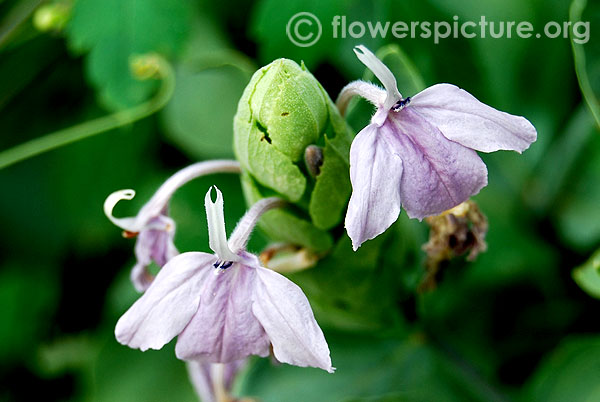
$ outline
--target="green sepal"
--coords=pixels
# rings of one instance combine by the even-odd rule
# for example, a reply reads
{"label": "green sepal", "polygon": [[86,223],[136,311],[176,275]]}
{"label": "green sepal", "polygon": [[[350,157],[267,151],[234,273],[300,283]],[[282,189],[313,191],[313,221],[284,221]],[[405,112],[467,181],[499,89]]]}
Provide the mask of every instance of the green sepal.
{"label": "green sepal", "polygon": [[[289,207],[270,210],[263,215],[257,225],[268,234],[269,238],[275,241],[288,243],[308,248],[316,252],[323,252],[329,250],[333,244],[333,237],[327,232],[319,229],[302,217],[300,212]],[[261,199],[276,194],[269,194],[268,189],[262,188],[246,171],[241,175],[242,190],[249,206]]]}
{"label": "green sepal", "polygon": [[[351,192],[351,187],[349,175],[349,164],[348,160],[352,134],[335,107],[331,101],[328,104],[330,120],[330,125],[326,131],[324,138],[325,145],[323,150],[324,162],[320,169],[320,173],[316,178],[316,183],[312,192],[309,207],[309,213],[314,224],[318,228],[327,230],[332,228],[342,221]],[[333,132],[333,136],[327,134]]]}

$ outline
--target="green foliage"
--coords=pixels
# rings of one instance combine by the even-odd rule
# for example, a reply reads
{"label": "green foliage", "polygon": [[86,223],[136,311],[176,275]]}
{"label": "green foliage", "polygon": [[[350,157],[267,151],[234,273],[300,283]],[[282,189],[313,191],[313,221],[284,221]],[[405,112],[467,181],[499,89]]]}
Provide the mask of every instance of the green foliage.
{"label": "green foliage", "polygon": [[164,111],[164,123],[167,134],[167,138],[192,158],[230,158],[234,155],[232,149],[233,137],[232,119],[235,114],[238,101],[248,80],[247,74],[233,67],[220,67],[198,71],[186,65],[182,65],[176,71],[176,79],[177,85],[171,101]]}
{"label": "green foliage", "polygon": [[[307,65],[312,66],[326,57],[337,44],[332,38],[331,30],[328,25],[334,15],[343,14],[348,8],[347,3],[343,0],[322,1],[314,0],[295,0],[283,2],[275,0],[260,0],[256,6],[251,25],[251,34],[260,44],[260,56],[262,61],[267,62],[279,57],[284,57],[299,61],[303,60]],[[313,14],[321,21],[323,32],[321,39],[313,46],[308,49],[290,45],[289,39],[285,35],[287,23],[292,16],[300,12],[309,12]]]}
{"label": "green foliage", "polygon": [[584,290],[591,296],[596,298],[600,298],[600,249],[583,265],[573,270],[572,274],[574,279],[580,287]]}
{"label": "green foliage", "polygon": [[260,395],[261,400],[268,402],[287,400],[318,401],[325,397],[329,401],[335,402],[392,400],[395,401],[434,401],[445,402],[466,400],[469,394],[456,388],[456,381],[448,376],[449,368],[445,359],[433,349],[418,335],[402,340],[356,336],[351,339],[331,333],[327,334],[332,346],[333,363],[337,370],[333,375],[314,369],[304,369],[286,365],[274,367],[266,361],[259,362],[245,377],[242,390],[244,395]]}
{"label": "green foliage", "polygon": [[[113,333],[117,319],[138,297],[129,280],[134,241],[126,238],[102,214],[103,199],[115,189],[135,188],[137,197],[116,207],[115,216],[133,216],[166,178],[192,161],[232,157],[233,146],[247,173],[241,176],[217,175],[195,180],[176,192],[168,210],[177,223],[175,242],[180,251],[209,251],[203,198],[210,184],[223,190],[228,234],[251,202],[273,195],[285,196],[294,204],[265,214],[248,248],[257,254],[274,241],[293,243],[317,251],[321,259],[316,266],[288,276],[304,290],[326,335],[336,373],[276,364],[269,359],[253,359],[236,385],[235,395],[270,401],[410,402],[433,401],[599,401],[600,349],[598,324],[600,219],[600,136],[593,112],[600,88],[597,2],[581,0],[568,1],[492,1],[485,4],[472,0],[413,2],[351,0],[282,2],[273,0],[193,3],[185,0],[76,0],[65,30],[41,33],[33,25],[34,0],[0,0],[0,152],[42,135],[105,116],[105,108],[122,111],[156,96],[159,81],[137,81],[129,70],[132,56],[153,51],[166,57],[175,72],[176,88],[166,107],[155,115],[0,170],[0,374],[0,400],[192,401],[195,397],[183,363],[175,358],[172,343],[160,351],[139,352],[118,344]],[[331,101],[346,82],[361,78],[380,84],[353,55],[352,47],[362,43],[377,53],[395,74],[401,94],[411,96],[434,82],[452,82],[497,109],[527,117],[538,128],[538,141],[522,155],[506,152],[482,155],[489,169],[489,184],[474,199],[489,219],[488,250],[471,263],[460,257],[441,265],[434,290],[424,293],[418,289],[425,274],[427,224],[402,216],[387,232],[353,252],[342,224],[349,195],[348,154],[352,136],[369,122],[374,108],[365,101],[354,100],[343,120]],[[447,38],[434,45],[432,38],[333,38],[331,21],[334,15],[347,16],[347,22],[428,21],[478,20],[484,14],[488,21],[531,21],[539,31],[547,21],[590,20],[590,42],[571,46],[567,38]],[[313,47],[292,46],[284,31],[291,16],[300,11],[313,12],[322,22],[323,36]],[[318,176],[310,175],[303,159],[306,145],[319,145],[325,157]],[[232,137],[235,111],[239,132]],[[277,60],[251,78],[257,68]]]}
{"label": "green foliage", "polygon": [[58,289],[56,285],[56,279],[51,274],[51,270],[47,268],[28,272],[19,264],[5,265],[0,273],[0,303],[3,307],[0,311],[0,318],[4,324],[0,327],[0,358],[6,363],[19,361],[23,359],[30,360],[34,357],[31,348],[31,341],[39,342],[40,334],[47,330],[48,321],[44,318],[54,313],[58,296]]}
{"label": "green foliage", "polygon": [[600,388],[597,379],[600,374],[600,340],[596,335],[587,337],[576,337],[565,340],[542,364],[531,385],[528,400],[550,402],[569,401],[573,402],[594,401],[600,399]]}
{"label": "green foliage", "polygon": [[82,0],[75,3],[72,18],[67,29],[69,42],[77,52],[90,52],[86,59],[88,78],[98,89],[101,102],[112,110],[130,107],[146,99],[155,87],[152,83],[138,81],[131,74],[129,64],[132,56],[152,52],[157,52],[169,56],[179,50],[189,31],[191,6],[188,1],[166,0],[149,0],[142,2],[134,0]]}
{"label": "green foliage", "polygon": [[[302,217],[302,212],[289,208],[284,209],[276,209],[269,211],[262,216],[258,224],[262,229],[272,240],[277,241],[284,242],[309,248],[319,252],[328,250],[332,246],[333,242],[331,235],[324,231],[317,228],[306,219]],[[262,187],[248,174],[242,175],[242,187],[244,192],[244,196],[250,205],[263,198],[273,195],[271,191]]]}

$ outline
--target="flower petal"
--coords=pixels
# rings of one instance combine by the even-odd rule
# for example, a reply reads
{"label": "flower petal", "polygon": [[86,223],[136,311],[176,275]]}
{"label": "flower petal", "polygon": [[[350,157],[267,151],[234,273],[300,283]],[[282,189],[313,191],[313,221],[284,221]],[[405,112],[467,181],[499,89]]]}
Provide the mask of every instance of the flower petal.
{"label": "flower petal", "polygon": [[303,367],[307,366],[320,368],[331,373],[335,370],[332,366],[329,349],[323,333],[315,319],[310,305],[306,297],[300,288],[282,275],[262,267],[258,267],[255,298],[252,306],[252,310],[264,328],[273,346],[273,351],[276,359],[282,362]]}
{"label": "flower petal", "polygon": [[184,360],[196,359],[217,363],[228,363],[252,355],[267,356],[269,352],[269,341],[263,328],[252,313],[252,301],[256,276],[256,268],[247,266],[242,263],[236,263],[226,269],[216,268],[207,278],[201,292],[202,296],[198,309],[189,324],[179,336],[176,346],[176,353],[177,357]]}
{"label": "flower petal", "polygon": [[172,258],[179,254],[173,242],[175,227],[171,219],[167,217],[162,216],[154,219],[163,221],[168,219],[170,227],[168,231],[160,229],[147,229],[140,232],[136,240],[135,251],[137,262],[131,273],[131,279],[136,289],[141,293],[146,290],[153,280],[153,276],[149,273],[147,268],[153,261],[161,267],[165,265]]}
{"label": "flower petal", "polygon": [[352,240],[354,251],[365,241],[371,239],[384,232],[390,225],[396,221],[400,212],[401,204],[400,181],[403,174],[403,163],[390,145],[381,134],[382,129],[372,124],[363,129],[355,138],[352,143],[350,153],[350,176],[353,189],[345,220],[345,226],[349,236]]}
{"label": "flower petal", "polygon": [[427,216],[439,214],[465,201],[471,196],[477,194],[487,183],[487,168],[476,152],[444,137],[439,130],[410,108],[406,108],[397,113],[392,113],[382,128],[382,134],[388,137],[403,161],[404,171],[401,182],[402,205],[410,218],[422,219]]}
{"label": "flower petal", "polygon": [[368,49],[362,45],[354,47],[354,52],[362,63],[373,72],[373,73],[385,87],[387,95],[383,105],[384,109],[387,110],[391,108],[394,104],[402,98],[402,97],[397,88],[397,83],[393,74],[385,64],[380,60]]}
{"label": "flower petal", "polygon": [[409,107],[439,129],[446,138],[459,143],[469,148],[484,152],[491,152],[499,150],[513,150],[520,153],[529,147],[537,138],[537,131],[526,118],[499,111],[481,102],[466,91],[450,84],[438,84],[424,90],[413,97]]}
{"label": "flower petal", "polygon": [[148,267],[150,263],[143,263],[138,260],[138,261],[133,267],[130,273],[130,279],[134,287],[137,292],[142,293],[146,291],[152,283],[154,279],[154,275],[149,271]]}
{"label": "flower petal", "polygon": [[162,268],[148,289],[119,320],[116,326],[115,334],[118,341],[133,348],[138,348],[143,351],[149,349],[159,349],[183,330],[197,310],[200,299],[200,290],[207,273],[211,272],[209,268],[216,258],[212,255],[198,252],[191,252],[182,254],[174,258]]}
{"label": "flower petal", "polygon": [[161,227],[169,227],[169,230],[159,229],[147,229],[140,232],[137,238],[135,249],[135,253],[138,260],[148,264],[153,260],[158,265],[162,267],[172,258],[178,254],[178,252],[173,242],[175,231],[175,224],[171,219],[165,216],[161,216],[150,221],[150,225],[154,222],[170,222],[168,223],[163,223]]}

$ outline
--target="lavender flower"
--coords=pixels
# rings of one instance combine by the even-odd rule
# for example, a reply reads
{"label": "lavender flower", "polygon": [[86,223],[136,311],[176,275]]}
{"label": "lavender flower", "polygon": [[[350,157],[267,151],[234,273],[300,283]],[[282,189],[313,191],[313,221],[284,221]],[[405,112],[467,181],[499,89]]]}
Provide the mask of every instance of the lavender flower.
{"label": "lavender flower", "polygon": [[117,226],[124,230],[123,235],[127,237],[137,237],[135,252],[137,261],[131,272],[131,279],[137,291],[142,292],[146,290],[154,278],[147,268],[153,261],[162,268],[169,260],[179,254],[173,242],[175,231],[175,223],[168,215],[168,202],[177,189],[191,180],[201,176],[213,173],[226,172],[240,173],[240,166],[236,161],[222,160],[195,163],[179,171],[172,176],[162,185],[148,202],[143,206],[135,217],[115,218],[112,214],[112,210],[119,201],[124,199],[130,200],[136,195],[134,190],[122,190],[114,192],[105,200],[104,211],[108,218]]}
{"label": "lavender flower", "polygon": [[243,369],[247,362],[246,358],[225,364],[191,361],[187,362],[187,368],[189,377],[196,392],[202,402],[213,402],[228,401],[235,402],[236,400],[230,397],[230,392],[236,376],[239,371]]}
{"label": "lavender flower", "polygon": [[487,168],[475,151],[490,152],[501,150],[513,150],[520,153],[537,139],[536,129],[525,118],[504,113],[482,103],[467,92],[451,84],[436,84],[411,97],[403,98],[399,92],[393,74],[376,56],[362,45],[354,49],[360,61],[370,69],[384,86],[384,90],[373,84],[361,81],[352,82],[342,89],[337,101],[338,107],[343,114],[352,96],[359,95],[378,107],[370,124],[357,134],[351,145],[350,156],[350,176],[353,189],[344,224],[356,250],[363,242],[381,234],[396,220],[403,205],[409,217],[418,219],[439,214],[465,201],[487,185]]}
{"label": "lavender flower", "polygon": [[211,188],[205,198],[209,232],[209,246],[216,253],[190,252],[176,256],[163,267],[149,288],[133,306],[118,321],[115,332],[117,339],[120,343],[143,350],[161,348],[177,335],[176,354],[179,359],[218,363],[230,363],[250,355],[268,356],[271,345],[275,358],[279,361],[299,366],[312,366],[333,372],[327,343],[315,319],[308,301],[300,288],[283,276],[261,266],[257,257],[245,251],[247,241],[260,216],[268,210],[283,205],[279,198],[265,198],[253,205],[239,223],[227,242],[225,229],[222,194],[218,189],[215,203],[211,198]]}

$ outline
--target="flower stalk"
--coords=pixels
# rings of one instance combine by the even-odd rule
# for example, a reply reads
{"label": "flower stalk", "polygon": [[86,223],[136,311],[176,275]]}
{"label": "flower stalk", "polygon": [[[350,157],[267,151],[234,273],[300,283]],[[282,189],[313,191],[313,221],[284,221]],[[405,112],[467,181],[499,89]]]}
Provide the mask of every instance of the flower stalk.
{"label": "flower stalk", "polygon": [[0,152],[0,170],[24,160],[61,147],[138,121],[155,113],[163,108],[168,103],[172,96],[175,84],[174,74],[171,66],[163,57],[153,54],[141,57],[149,57],[156,66],[156,72],[161,82],[161,86],[151,99],[137,106],[53,132]]}

